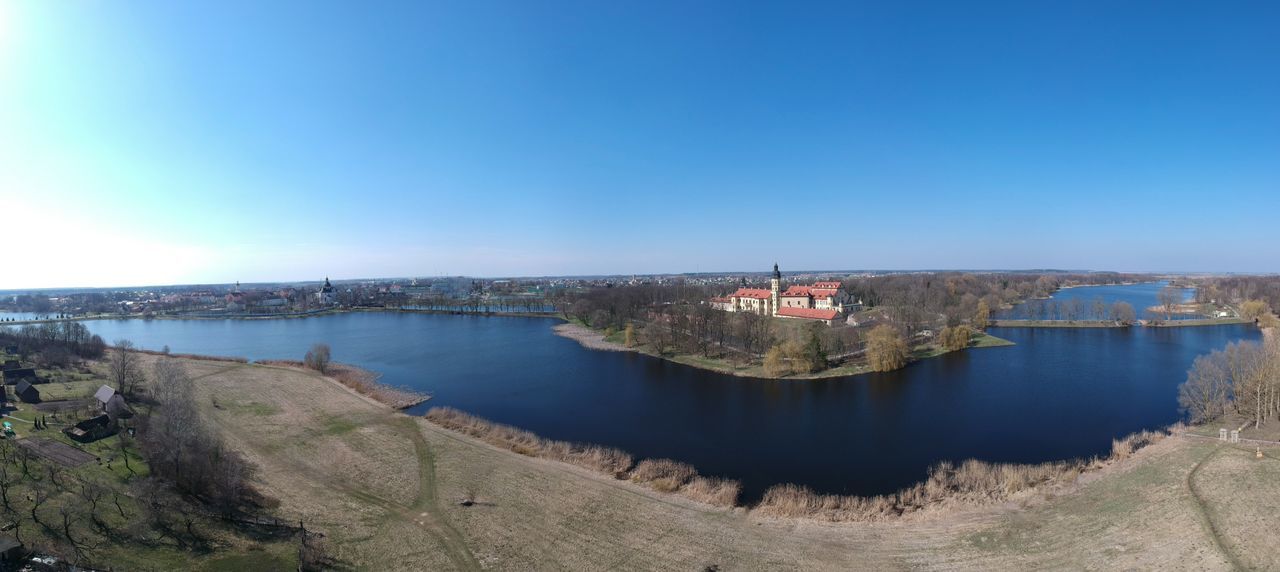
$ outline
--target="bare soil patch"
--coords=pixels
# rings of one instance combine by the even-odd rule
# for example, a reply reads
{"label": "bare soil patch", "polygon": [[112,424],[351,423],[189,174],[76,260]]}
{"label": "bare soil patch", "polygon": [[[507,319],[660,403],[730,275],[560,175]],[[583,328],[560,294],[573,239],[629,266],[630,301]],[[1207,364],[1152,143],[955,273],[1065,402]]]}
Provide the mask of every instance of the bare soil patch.
{"label": "bare soil patch", "polygon": [[565,323],[553,326],[553,331],[558,335],[574,340],[586,348],[607,351],[636,351],[623,345],[612,342],[606,341],[603,333],[578,324]]}
{"label": "bare soil patch", "polygon": [[97,460],[97,456],[60,442],[38,437],[31,437],[18,440],[18,445],[42,457],[58,463],[69,468],[74,468]]}

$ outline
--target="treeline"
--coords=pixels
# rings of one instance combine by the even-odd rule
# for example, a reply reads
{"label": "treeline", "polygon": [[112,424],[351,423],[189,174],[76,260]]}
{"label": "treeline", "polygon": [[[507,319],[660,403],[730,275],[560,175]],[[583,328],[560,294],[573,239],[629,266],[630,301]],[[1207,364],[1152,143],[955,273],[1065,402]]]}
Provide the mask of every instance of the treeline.
{"label": "treeline", "polygon": [[1237,304],[1252,300],[1262,301],[1271,309],[1280,308],[1280,276],[1229,276],[1200,279],[1197,284],[1196,301],[1200,303],[1209,303],[1215,301],[1219,303],[1233,303]]}
{"label": "treeline", "polygon": [[137,433],[142,453],[150,468],[151,475],[168,483],[184,494],[200,499],[223,515],[232,515],[260,499],[250,483],[255,468],[238,452],[227,447],[217,432],[211,428],[198,411],[193,380],[182,363],[165,357],[154,362],[149,390],[154,405],[138,418]]}
{"label": "treeline", "polygon": [[1206,423],[1236,411],[1250,419],[1256,429],[1280,417],[1280,341],[1269,332],[1262,343],[1245,341],[1230,343],[1224,348],[1196,358],[1185,381],[1179,388],[1179,403],[1193,423]]}
{"label": "treeline", "polygon": [[80,322],[49,322],[42,324],[0,328],[0,346],[14,346],[22,359],[36,358],[44,366],[65,366],[75,357],[87,359],[97,359],[103,356],[107,346],[105,342],[100,336],[93,334]]}
{"label": "treeline", "polygon": [[[890,320],[904,328],[910,334],[921,330],[960,325],[980,314],[980,307],[985,308],[988,314],[1008,305],[1049,296],[1060,288],[1066,286],[1115,284],[1141,280],[1140,276],[1114,273],[1060,274],[988,273],[939,272],[935,273],[891,274],[871,277],[850,278],[843,282],[845,289],[869,308],[882,308]],[[1084,307],[1077,312],[1074,303],[1065,309],[1045,304],[1040,306],[1047,317],[1050,309],[1056,317],[1062,310],[1073,315],[1084,316]]]}

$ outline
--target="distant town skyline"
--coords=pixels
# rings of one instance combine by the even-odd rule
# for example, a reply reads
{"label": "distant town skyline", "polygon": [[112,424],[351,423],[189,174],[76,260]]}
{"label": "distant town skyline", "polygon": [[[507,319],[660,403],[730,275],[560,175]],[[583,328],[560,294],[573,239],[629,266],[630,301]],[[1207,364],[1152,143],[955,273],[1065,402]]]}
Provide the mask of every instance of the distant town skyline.
{"label": "distant town skyline", "polygon": [[456,275],[484,277],[661,274],[815,268],[914,270],[1060,268],[1147,272],[1280,272],[1273,228],[1280,189],[1280,45],[1280,5],[1273,3],[1126,2],[1032,3],[1008,2],[817,3],[800,6],[745,3],[394,3],[374,6],[292,1],[265,4],[234,1],[215,4],[11,2],[0,4],[0,217],[8,252],[0,290]]}

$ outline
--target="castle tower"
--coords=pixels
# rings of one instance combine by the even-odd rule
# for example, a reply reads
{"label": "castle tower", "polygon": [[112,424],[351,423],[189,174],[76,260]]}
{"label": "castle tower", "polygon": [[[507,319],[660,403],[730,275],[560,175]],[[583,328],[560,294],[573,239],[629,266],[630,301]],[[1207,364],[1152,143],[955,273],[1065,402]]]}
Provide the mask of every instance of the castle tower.
{"label": "castle tower", "polygon": [[781,275],[777,263],[775,262],[773,273],[770,284],[771,286],[771,304],[770,315],[776,316],[778,312],[780,291]]}

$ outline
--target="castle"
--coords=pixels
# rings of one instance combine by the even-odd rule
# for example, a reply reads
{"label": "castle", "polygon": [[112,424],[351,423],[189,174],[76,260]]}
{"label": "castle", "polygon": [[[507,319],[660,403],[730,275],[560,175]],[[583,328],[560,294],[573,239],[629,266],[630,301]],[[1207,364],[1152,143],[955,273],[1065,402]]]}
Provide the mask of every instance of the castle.
{"label": "castle", "polygon": [[769,289],[757,288],[741,288],[725,297],[710,299],[712,308],[732,312],[751,312],[759,315],[786,318],[818,320],[830,325],[842,314],[849,303],[848,295],[843,292],[841,283],[836,281],[820,281],[808,286],[792,285],[785,290],[781,290],[781,274],[775,262]]}

